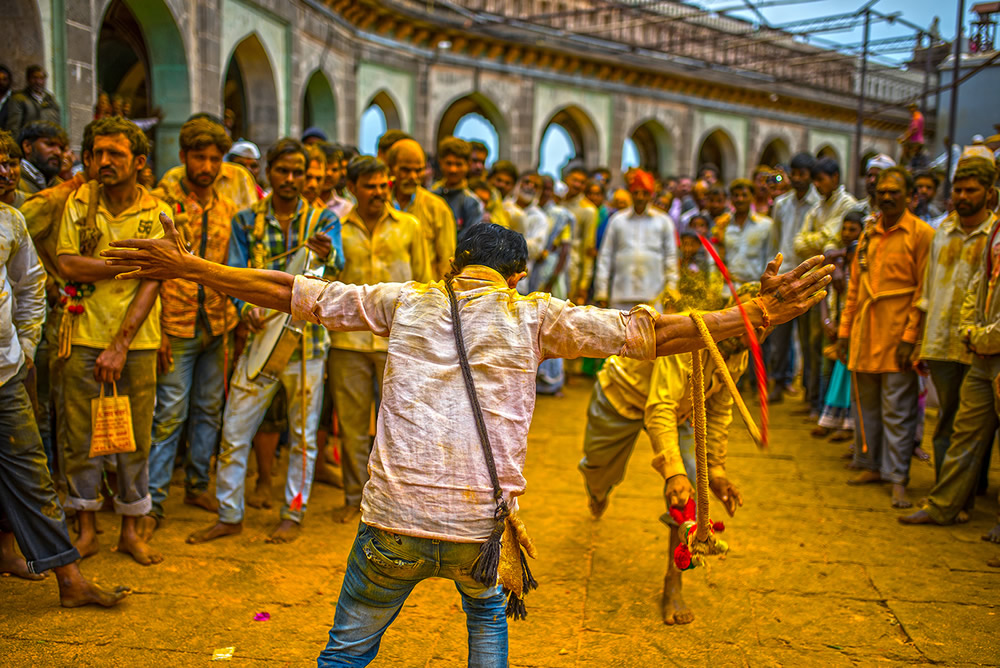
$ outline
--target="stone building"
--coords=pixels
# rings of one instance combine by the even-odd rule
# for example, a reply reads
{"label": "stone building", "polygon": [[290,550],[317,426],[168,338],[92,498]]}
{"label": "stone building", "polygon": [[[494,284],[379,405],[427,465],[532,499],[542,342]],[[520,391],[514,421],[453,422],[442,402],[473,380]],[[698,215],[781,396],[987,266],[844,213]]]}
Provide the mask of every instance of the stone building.
{"label": "stone building", "polygon": [[853,155],[858,83],[854,58],[803,44],[788,34],[723,16],[713,16],[677,2],[599,2],[595,0],[469,0],[446,2],[415,0],[8,0],[0,34],[16,85],[22,86],[24,65],[38,61],[50,71],[49,85],[63,105],[64,121],[76,142],[92,116],[98,89],[133,99],[132,117],[163,114],[155,133],[157,171],[176,161],[178,127],[195,111],[235,113],[236,132],[265,146],[279,136],[317,124],[339,142],[358,144],[359,117],[374,104],[389,126],[405,129],[430,148],[468,113],[477,113],[493,124],[499,139],[499,155],[524,166],[537,164],[544,132],[552,124],[561,125],[588,166],[619,166],[625,137],[633,139],[643,165],[662,174],[691,173],[703,160],[719,163],[726,179],[742,175],[757,164],[785,161],[798,149],[837,157],[852,175],[866,153],[895,151],[907,118],[901,103],[921,96],[923,77],[917,73],[882,68],[871,71],[866,88],[876,113],[865,120],[861,156]]}

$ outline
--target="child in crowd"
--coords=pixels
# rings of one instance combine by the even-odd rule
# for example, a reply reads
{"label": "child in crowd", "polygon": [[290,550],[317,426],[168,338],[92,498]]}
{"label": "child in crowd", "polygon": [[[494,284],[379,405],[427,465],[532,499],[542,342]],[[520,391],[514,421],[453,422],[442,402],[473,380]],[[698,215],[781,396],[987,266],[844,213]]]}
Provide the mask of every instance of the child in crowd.
{"label": "child in crowd", "polygon": [[820,306],[824,332],[829,343],[824,349],[824,355],[835,362],[818,425],[810,432],[815,438],[829,437],[831,441],[850,441],[854,439],[854,420],[851,408],[851,377],[847,367],[836,357],[836,343],[841,313],[846,299],[851,264],[863,226],[863,212],[853,209],[844,216],[841,231],[841,248],[826,253],[826,258],[836,266],[831,285],[833,289],[828,299],[821,302]]}

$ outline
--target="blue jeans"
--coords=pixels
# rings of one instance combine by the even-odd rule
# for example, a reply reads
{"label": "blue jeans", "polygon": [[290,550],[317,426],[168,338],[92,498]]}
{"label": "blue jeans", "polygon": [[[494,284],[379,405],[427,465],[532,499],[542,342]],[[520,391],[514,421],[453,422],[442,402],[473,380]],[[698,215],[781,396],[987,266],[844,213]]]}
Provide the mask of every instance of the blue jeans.
{"label": "blue jeans", "polygon": [[173,368],[157,378],[156,405],[153,418],[151,447],[149,459],[149,484],[152,501],[152,514],[163,517],[163,504],[168,494],[177,448],[184,424],[188,420],[188,446],[185,462],[185,489],[188,496],[196,496],[206,491],[209,484],[210,460],[214,452],[222,422],[222,414],[225,400],[224,371],[225,340],[229,334],[214,336],[198,326],[192,339],[170,337],[173,360]]}
{"label": "blue jeans", "polygon": [[394,534],[361,523],[350,553],[329,642],[317,659],[318,668],[341,666],[366,666],[375,658],[383,634],[398,614],[404,602],[417,583],[429,577],[441,577],[455,581],[466,614],[469,637],[469,666],[475,668],[504,668],[507,664],[508,641],[505,611],[506,597],[499,585],[487,587],[473,580],[469,573],[480,551],[480,543],[456,543]]}

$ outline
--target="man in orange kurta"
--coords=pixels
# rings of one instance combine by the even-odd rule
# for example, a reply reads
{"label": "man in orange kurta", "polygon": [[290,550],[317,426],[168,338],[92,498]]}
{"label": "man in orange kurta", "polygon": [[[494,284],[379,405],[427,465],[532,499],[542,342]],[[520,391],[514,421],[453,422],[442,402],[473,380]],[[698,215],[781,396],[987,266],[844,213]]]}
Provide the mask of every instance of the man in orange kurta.
{"label": "man in orange kurta", "polygon": [[894,167],[881,172],[876,189],[879,212],[862,235],[852,265],[847,301],[840,324],[838,354],[852,372],[856,389],[853,403],[859,418],[853,466],[861,471],[849,484],[863,484],[884,481],[893,483],[892,502],[894,507],[910,507],[905,492],[918,421],[918,379],[913,367],[914,350],[920,333],[922,312],[917,308],[934,229],[907,211],[907,204],[913,192],[913,178],[904,169]]}

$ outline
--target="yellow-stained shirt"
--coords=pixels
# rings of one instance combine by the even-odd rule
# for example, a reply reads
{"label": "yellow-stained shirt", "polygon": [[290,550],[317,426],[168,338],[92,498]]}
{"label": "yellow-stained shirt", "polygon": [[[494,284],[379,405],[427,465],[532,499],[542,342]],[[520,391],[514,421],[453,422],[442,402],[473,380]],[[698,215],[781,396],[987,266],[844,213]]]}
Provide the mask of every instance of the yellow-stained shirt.
{"label": "yellow-stained shirt", "polygon": [[[598,374],[598,381],[607,399],[619,414],[626,418],[636,420],[642,419],[654,452],[652,466],[666,479],[676,475],[685,475],[685,470],[678,443],[677,427],[692,416],[691,381],[692,367],[690,353],[659,357],[653,362],[615,355],[609,358]],[[733,399],[723,380],[723,371],[717,367],[708,352],[700,351],[705,372],[705,386],[708,468],[709,478],[724,477],[729,425],[732,421]],[[747,368],[748,353],[744,351],[727,359],[728,370],[736,381]]]}
{"label": "yellow-stained shirt", "polygon": [[[431,282],[432,270],[428,261],[427,242],[423,228],[416,217],[387,206],[383,216],[370,232],[354,207],[341,222],[341,235],[346,263],[338,279],[343,284],[372,285],[380,283]],[[330,331],[331,348],[369,352],[387,350],[387,340],[368,331],[338,332]]]}
{"label": "yellow-stained shirt", "polygon": [[[248,208],[259,199],[256,184],[252,175],[247,169],[236,163],[223,162],[218,176],[214,184],[218,192],[235,203],[237,211]],[[185,167],[181,165],[172,168],[166,172],[159,183],[157,188],[167,188],[178,185],[185,176]]]}
{"label": "yellow-stained shirt", "polygon": [[571,298],[577,293],[587,293],[593,277],[596,255],[596,235],[598,219],[598,209],[581,193],[575,197],[563,202],[562,206],[572,213],[576,222],[573,234],[573,245],[571,251],[570,282]]}
{"label": "yellow-stained shirt", "polygon": [[[84,312],[76,317],[71,344],[103,349],[108,347],[119,330],[127,311],[139,288],[141,281],[136,279],[128,280],[108,279],[94,282],[94,292],[83,299]],[[138,186],[139,196],[134,204],[117,216],[110,214],[102,199],[98,204],[95,223],[101,235],[93,255],[99,258],[102,251],[110,248],[110,241],[134,238],[163,238],[163,230],[158,218],[161,212],[170,215],[170,209],[165,203],[154,197],[143,186]],[[76,190],[66,204],[58,235],[57,255],[80,255],[80,236],[77,221],[86,221],[91,188],[83,187]],[[129,350],[143,350],[158,349],[160,342],[160,302],[158,297],[148,316],[139,328],[129,346]]]}
{"label": "yellow-stained shirt", "polygon": [[71,179],[32,195],[26,199],[19,209],[24,217],[30,235],[40,258],[49,276],[61,285],[64,281],[59,272],[56,260],[59,231],[66,204],[72,194],[86,182],[82,173],[76,175]]}
{"label": "yellow-stained shirt", "polygon": [[454,257],[456,245],[456,224],[451,209],[443,199],[422,187],[418,187],[405,212],[416,218],[419,222],[426,238],[428,258],[433,279],[442,279],[451,270],[450,259]]}
{"label": "yellow-stained shirt", "polygon": [[[175,184],[166,183],[150,193],[169,204],[176,223],[192,253],[216,263],[226,265],[233,218],[239,210],[234,203],[215,189],[212,203],[207,209],[203,209],[196,196],[185,189],[182,182]],[[207,324],[210,334],[215,336],[233,329],[239,321],[239,317],[230,298],[222,293],[190,281],[172,278],[162,283],[160,293],[162,308],[161,320],[163,332],[167,335],[182,338],[194,338],[198,321],[203,327]]]}

